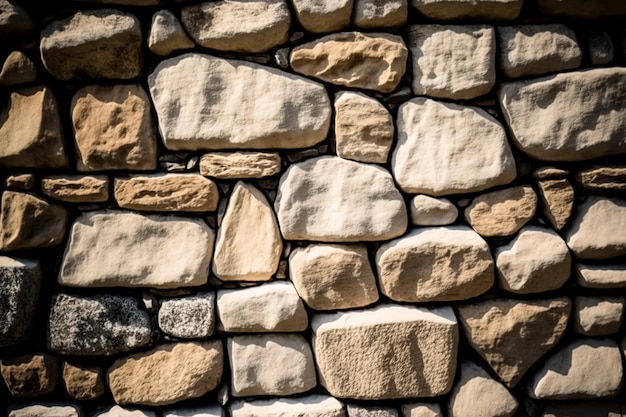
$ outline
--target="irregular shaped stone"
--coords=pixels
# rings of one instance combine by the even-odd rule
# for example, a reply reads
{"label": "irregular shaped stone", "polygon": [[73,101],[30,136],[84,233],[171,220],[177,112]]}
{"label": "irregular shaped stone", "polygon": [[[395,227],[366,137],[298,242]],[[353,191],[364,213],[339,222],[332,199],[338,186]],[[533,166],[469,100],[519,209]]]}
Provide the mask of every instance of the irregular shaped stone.
{"label": "irregular shaped stone", "polygon": [[293,49],[290,55],[290,63],[293,70],[301,74],[319,79],[332,84],[378,91],[387,93],[392,91],[399,85],[405,72],[408,52],[403,40],[400,36],[381,33],[372,34],[357,32],[343,32],[329,35],[299,46]]}
{"label": "irregular shaped stone", "polygon": [[35,184],[35,176],[31,173],[21,174],[11,175],[7,176],[5,183],[8,188],[14,188],[22,190],[29,190],[33,188]]}
{"label": "irregular shaped stone", "polygon": [[163,417],[225,417],[225,413],[221,406],[217,405],[209,405],[195,408],[191,408],[187,407],[179,409],[168,410],[164,410]]}
{"label": "irregular shaped stone", "polygon": [[502,26],[497,28],[498,33],[499,67],[508,78],[516,78],[528,76],[535,76],[578,68],[582,60],[582,53],[573,30],[562,24],[549,24],[545,25],[532,25]]}
{"label": "irregular shaped stone", "polygon": [[599,157],[626,153],[626,68],[603,68],[583,71],[570,72],[542,78],[500,84],[498,95],[502,110],[511,132],[511,138],[523,152],[539,160],[556,161],[580,161]]}
{"label": "irregular shaped stone", "polygon": [[167,298],[162,300],[158,313],[158,324],[160,329],[165,333],[178,338],[206,338],[213,334],[216,313],[215,310],[215,302],[216,296],[214,292],[200,292],[190,296]]}
{"label": "irregular shaped stone", "polygon": [[256,53],[268,51],[288,41],[291,20],[288,6],[285,0],[262,0],[258,1],[244,0],[222,1],[203,2],[202,3],[185,7],[182,11],[181,16],[186,29],[200,46],[221,51]]}
{"label": "irregular shaped stone", "polygon": [[165,56],[175,51],[189,49],[195,47],[194,43],[185,32],[176,16],[170,10],[160,10],[153,15],[148,40],[148,46],[151,51],[158,55]]}
{"label": "irregular shaped stone", "polygon": [[105,387],[102,368],[95,366],[87,366],[64,362],[62,368],[62,376],[65,387],[69,395],[74,399],[82,401],[94,399],[102,397],[105,392]]}
{"label": "irregular shaped stone", "polygon": [[600,417],[606,416],[611,417],[619,417],[623,416],[622,412],[622,408],[617,400],[595,401],[581,400],[583,401],[569,401],[549,404],[545,409],[541,417],[588,417],[596,415]]}
{"label": "irregular shaped stone", "polygon": [[[435,196],[479,191],[499,185],[507,184],[515,178],[516,172],[515,162],[503,128],[495,119],[482,109],[435,101],[425,98],[415,98],[400,106],[397,119],[398,141],[392,156],[391,166],[394,177],[404,192],[411,193],[423,193]],[[481,140],[475,141],[478,136]]]}
{"label": "irregular shaped stone", "polygon": [[475,197],[470,205],[465,209],[464,214],[466,220],[480,235],[488,237],[499,236],[509,236],[514,234],[524,226],[535,214],[537,203],[537,196],[531,187],[524,185],[486,193]]}
{"label": "irregular shaped stone", "polygon": [[66,209],[56,204],[51,204],[35,195],[5,190],[2,194],[0,218],[0,250],[7,251],[22,250],[57,246],[62,243],[65,233],[68,214]]}
{"label": "irregular shaped stone", "polygon": [[153,406],[159,406],[171,404],[183,400],[199,397],[216,388],[221,378],[223,370],[223,350],[221,340],[203,342],[172,343],[161,345],[149,351],[132,354],[115,361],[107,373],[107,378],[112,395],[117,404],[133,404]]}
{"label": "irregular shaped stone", "polygon": [[437,403],[412,403],[410,404],[403,404],[401,407],[403,417],[443,417],[440,405]]}
{"label": "irregular shaped stone", "polygon": [[26,11],[20,6],[9,0],[0,0],[0,38],[5,39],[10,39],[15,36],[20,36],[30,32],[33,28],[33,23]]}
{"label": "irregular shaped stone", "polygon": [[147,216],[123,211],[98,211],[81,214],[72,226],[68,243],[59,273],[58,280],[61,285],[81,287],[143,287],[166,288],[201,285],[207,282],[209,265],[213,250],[214,232],[200,219],[166,216]]}
{"label": "irregular shaped stone", "polygon": [[313,395],[295,398],[282,398],[266,400],[236,401],[230,406],[230,410],[232,417],[300,417],[305,415],[308,417],[345,417],[345,413],[343,405],[340,401],[333,397],[324,395],[313,394]]}
{"label": "irregular shaped stone", "polygon": [[103,294],[92,296],[82,296],[66,294],[53,295],[49,313],[48,330],[48,347],[57,353],[72,355],[109,355],[127,351],[150,344],[151,329],[150,324],[150,319],[146,311],[142,310],[134,298],[124,296]]}
{"label": "irregular shaped stone", "polygon": [[557,343],[566,329],[571,307],[569,299],[563,297],[530,301],[510,299],[494,299],[457,307],[459,318],[470,344],[487,362],[505,384],[509,387],[515,386],[533,364]]}
{"label": "irregular shaped stone", "polygon": [[579,206],[565,239],[569,247],[579,259],[606,259],[626,254],[626,200],[601,197],[590,196],[585,203]]}
{"label": "irregular shaped stone", "polygon": [[9,407],[8,414],[9,417],[80,417],[83,415],[78,405],[58,403],[52,403],[50,404],[35,404],[20,406],[13,405]]}
{"label": "irregular shaped stone", "polygon": [[596,19],[626,15],[626,4],[618,0],[597,0],[593,2],[589,2],[584,0],[570,0],[565,4],[559,0],[536,0],[538,10],[542,13],[563,16],[580,19]]}
{"label": "irregular shaped stone", "polygon": [[567,223],[571,217],[574,200],[574,190],[569,181],[565,178],[559,179],[549,179],[539,180],[537,183],[539,190],[539,194],[543,203],[543,214],[553,227],[557,230],[561,230]]}
{"label": "irregular shaped stone", "polygon": [[46,87],[33,87],[12,92],[9,97],[8,104],[0,114],[0,136],[2,143],[0,147],[0,166],[9,167],[38,168],[60,168],[68,165],[68,159],[65,151],[60,118],[57,103],[51,91]]}
{"label": "irregular shaped stone", "polygon": [[431,226],[448,225],[455,222],[458,215],[458,211],[454,204],[447,199],[443,198],[435,198],[425,195],[418,195],[413,197],[410,204],[411,217],[413,225],[426,226]]}
{"label": "irregular shaped stone", "polygon": [[353,6],[353,0],[325,0],[317,2],[312,2],[305,0],[292,0],[292,4],[295,10],[297,19],[304,29],[310,32],[317,33],[326,33],[340,30],[349,25]]}
{"label": "irregular shaped stone", "polygon": [[393,300],[409,302],[449,301],[471,298],[486,292],[494,283],[494,264],[487,243],[477,234],[466,226],[451,226],[449,227],[429,227],[414,229],[402,237],[381,245],[376,254],[379,285],[382,293]]}
{"label": "irregular shaped stone", "polygon": [[281,177],[276,199],[274,204],[283,238],[290,240],[314,240],[328,242],[374,241],[391,239],[404,233],[408,223],[406,206],[389,173],[380,167],[358,163],[331,156],[323,156],[292,165]]}
{"label": "irregular shaped stone", "polygon": [[115,85],[111,86],[91,85],[80,89],[73,97],[71,107],[72,120],[77,151],[77,170],[82,171],[119,170],[123,169],[134,170],[147,170],[156,168],[157,146],[149,99],[143,88],[138,85]]}
{"label": "irregular shaped stone", "polygon": [[260,395],[277,395],[282,396],[305,392],[315,387],[317,383],[314,361],[309,343],[303,336],[295,334],[271,334],[269,335],[255,335],[237,336],[229,338],[227,343],[231,373],[231,392],[233,396],[238,397]]}
{"label": "irregular shaped stone", "polygon": [[514,20],[519,16],[523,2],[522,0],[415,0],[411,0],[411,4],[420,14],[429,19],[436,20]]}
{"label": "irregular shaped stone", "polygon": [[274,175],[279,173],[281,169],[281,158],[279,153],[273,152],[215,152],[202,155],[199,163],[200,175],[222,179],[260,178]]}
{"label": "irregular shaped stone", "polygon": [[577,284],[583,287],[590,288],[621,288],[626,287],[626,264],[607,265],[606,263],[599,265],[593,264],[586,264],[578,263],[574,265],[577,278]]}
{"label": "irregular shaped stone", "polygon": [[[156,417],[156,413],[153,411],[126,408],[115,405],[99,413],[93,415],[93,417]],[[78,1],[84,1],[80,0]]]}
{"label": "irregular shaped stone", "polygon": [[606,167],[597,167],[584,170],[578,173],[577,178],[578,182],[582,184],[584,188],[595,190],[626,190],[626,166],[608,166]]}
{"label": "irregular shaped stone", "polygon": [[384,28],[392,28],[402,26],[407,22],[408,13],[407,0],[354,0],[353,22],[355,26],[365,29]]}
{"label": "irregular shaped stone", "polygon": [[398,417],[398,411],[394,408],[390,407],[378,406],[364,406],[353,404],[347,404],[346,407],[348,417]]}
{"label": "irregular shaped stone", "polygon": [[529,395],[534,398],[559,400],[612,397],[618,394],[622,385],[623,374],[621,353],[619,348],[615,342],[609,339],[590,339],[572,341],[546,359],[544,366],[533,377],[528,388]]}
{"label": "irregular shaped stone", "polygon": [[459,379],[451,393],[449,404],[450,417],[511,417],[516,411],[518,407],[518,403],[514,396],[501,384],[493,379],[486,371],[474,363],[470,362],[463,362],[461,366]]}
{"label": "irregular shaped stone", "polygon": [[336,94],[334,103],[335,113],[335,121],[336,151],[338,156],[347,159],[364,162],[380,163],[384,164],[387,160],[394,136],[394,126],[392,117],[388,110],[377,100],[364,94],[350,91],[342,91]]}
{"label": "irregular shaped stone", "polygon": [[346,398],[378,400],[400,398],[432,397],[449,393],[455,374],[458,339],[457,322],[451,307],[431,309],[387,304],[364,310],[315,315],[312,320],[313,347],[321,384],[333,395]]}
{"label": "irregular shaped stone", "polygon": [[225,59],[199,54],[187,54],[163,61],[147,79],[159,121],[159,128],[166,147],[171,150],[181,150],[291,148],[304,148],[312,146],[325,139],[330,123],[331,112],[329,98],[323,86],[307,79],[271,68],[243,61]]}
{"label": "irregular shaped stone", "polygon": [[142,37],[139,19],[131,14],[111,9],[102,9],[98,10],[80,11],[63,20],[55,21],[44,29],[41,34],[40,51],[43,64],[54,77],[62,80],[100,78],[121,79],[131,79],[141,76],[142,56],[141,51]]}
{"label": "irregular shaped stone", "polygon": [[291,283],[284,281],[277,281],[254,287],[231,290],[220,290],[217,294],[217,308],[221,329],[227,332],[296,332],[306,330],[308,323],[308,317],[302,301]]}
{"label": "irregular shaped stone", "polygon": [[104,202],[108,200],[109,196],[109,180],[107,176],[103,175],[96,175],[92,176],[82,175],[56,175],[42,178],[41,183],[42,192],[46,195],[54,199],[65,202],[77,203]]}
{"label": "irregular shaped stone", "polygon": [[612,39],[608,32],[602,29],[588,29],[586,32],[587,40],[586,47],[586,51],[590,58],[592,65],[602,65],[610,63],[614,58],[614,49]]}
{"label": "irregular shaped stone", "polygon": [[610,335],[618,333],[622,322],[626,301],[624,297],[599,296],[577,296],[574,301],[573,321],[574,327],[574,331],[580,334],[588,336],[599,336]]}
{"label": "irregular shaped stone", "polygon": [[311,308],[318,310],[331,310],[361,307],[374,303],[379,298],[374,275],[368,259],[367,247],[359,245],[314,244],[306,247],[294,249],[289,256],[289,276],[302,300]]}
{"label": "irregular shaped stone", "polygon": [[41,269],[38,261],[19,258],[13,258],[6,256],[0,256],[0,318],[0,343],[1,347],[19,344],[28,338],[39,299],[41,287]]}
{"label": "irregular shaped stone", "polygon": [[34,82],[37,76],[37,70],[33,62],[25,54],[20,51],[14,51],[9,54],[4,63],[0,72],[0,86],[13,86],[27,84]]}
{"label": "irregular shaped stone", "polygon": [[58,362],[55,356],[45,353],[37,353],[33,354],[26,354],[2,359],[0,370],[6,386],[13,397],[33,397],[51,393],[55,390],[58,377]]}

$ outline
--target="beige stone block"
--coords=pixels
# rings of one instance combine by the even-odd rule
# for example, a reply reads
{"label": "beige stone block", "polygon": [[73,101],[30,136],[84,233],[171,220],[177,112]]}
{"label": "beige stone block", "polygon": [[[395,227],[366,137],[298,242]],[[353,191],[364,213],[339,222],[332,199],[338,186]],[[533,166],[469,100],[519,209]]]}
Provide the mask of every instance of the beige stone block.
{"label": "beige stone block", "polygon": [[12,86],[33,83],[37,76],[37,70],[33,62],[22,51],[13,51],[8,56],[4,62],[0,71],[0,86]]}
{"label": "beige stone block", "polygon": [[574,299],[573,322],[575,332],[587,336],[602,336],[615,334],[619,332],[622,323],[626,301],[625,297],[609,296],[579,296]]}
{"label": "beige stone block", "polygon": [[296,17],[305,30],[315,33],[326,33],[340,30],[349,25],[353,6],[353,0],[325,0],[313,2],[305,0],[291,0],[296,13]]}
{"label": "beige stone block", "polygon": [[41,188],[44,194],[54,199],[65,202],[77,203],[100,202],[106,202],[109,197],[109,180],[107,176],[103,175],[96,175],[92,176],[82,175],[55,175],[42,178],[41,183]]}
{"label": "beige stone block", "polygon": [[199,165],[200,175],[222,179],[230,179],[261,178],[275,175],[279,173],[281,169],[281,158],[279,153],[273,152],[214,152],[203,155],[200,159]]}
{"label": "beige stone block", "polygon": [[354,0],[354,8],[352,20],[355,26],[365,29],[388,28],[393,28],[402,26],[407,22],[408,12],[407,0]]}
{"label": "beige stone block", "polygon": [[71,397],[77,400],[82,401],[90,400],[102,397],[105,392],[104,373],[101,367],[95,366],[85,366],[80,364],[76,364],[68,362],[64,362],[62,366],[62,377],[66,390]]}
{"label": "beige stone block", "polygon": [[335,398],[330,396],[314,394],[302,397],[294,398],[284,398],[264,400],[238,401],[232,403],[230,407],[230,412],[233,417],[301,417],[305,415],[308,417],[345,417],[345,412],[343,404]]}

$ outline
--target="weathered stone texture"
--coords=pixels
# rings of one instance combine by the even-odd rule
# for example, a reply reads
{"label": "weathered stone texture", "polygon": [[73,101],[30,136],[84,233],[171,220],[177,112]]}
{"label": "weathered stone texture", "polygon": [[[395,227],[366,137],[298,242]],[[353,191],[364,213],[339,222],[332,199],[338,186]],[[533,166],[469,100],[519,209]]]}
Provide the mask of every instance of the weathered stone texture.
{"label": "weathered stone texture", "polygon": [[349,417],[398,417],[398,411],[394,408],[386,406],[370,406],[372,405],[365,406],[353,404],[346,404],[346,410]]}
{"label": "weathered stone texture", "polygon": [[430,19],[439,20],[513,20],[517,18],[520,13],[523,1],[521,0],[411,0],[411,5],[422,15]]}
{"label": "weathered stone texture", "polygon": [[204,338],[212,336],[216,320],[215,303],[216,296],[214,292],[198,292],[193,295],[163,299],[158,312],[158,324],[160,329],[164,332],[172,336],[182,338]]}
{"label": "weathered stone texture", "polygon": [[585,188],[593,190],[617,190],[626,191],[626,166],[607,166],[605,167],[595,167],[584,170],[578,173],[577,179],[583,186]]}
{"label": "weathered stone texture", "polygon": [[405,24],[407,20],[408,14],[407,0],[354,0],[353,22],[357,27],[365,29],[386,28],[391,28],[401,26]]}
{"label": "weathered stone texture", "polygon": [[0,71],[0,87],[13,86],[27,84],[34,82],[37,76],[37,70],[35,65],[30,58],[20,51],[13,51],[8,56],[4,62]]}
{"label": "weathered stone texture", "polygon": [[233,403],[230,407],[231,417],[300,417],[304,416],[311,417],[345,417],[345,412],[343,404],[334,397],[323,395],[309,395],[309,396],[294,398],[285,398],[266,400],[238,401]]}
{"label": "weathered stone texture", "polygon": [[184,407],[176,409],[168,409],[163,412],[163,417],[225,417],[226,415],[223,408],[219,405],[215,404],[211,405],[189,408],[191,407]]}
{"label": "weathered stone texture", "polygon": [[101,412],[94,414],[93,417],[157,417],[156,412],[142,409],[120,407],[119,405],[115,405]]}
{"label": "weathered stone texture", "polygon": [[8,188],[12,188],[22,190],[29,190],[33,188],[35,184],[36,180],[34,174],[30,173],[26,173],[24,174],[20,174],[10,175],[6,177],[5,183]]}
{"label": "weathered stone texture", "polygon": [[605,264],[601,265],[576,263],[575,266],[575,270],[577,278],[577,283],[583,287],[590,288],[621,288],[626,287],[626,264]]}
{"label": "weathered stone texture", "polygon": [[292,0],[292,4],[295,10],[298,21],[306,30],[315,33],[325,33],[339,30],[349,25],[353,6],[353,0],[325,0],[313,2],[306,0]]}
{"label": "weathered stone texture", "polygon": [[608,296],[577,296],[574,301],[573,319],[574,331],[580,334],[588,336],[602,336],[616,334],[619,330],[622,323],[626,301],[624,297]]}
{"label": "weathered stone texture", "polygon": [[0,346],[4,347],[21,343],[29,336],[40,294],[41,284],[41,269],[38,261],[4,256],[0,256],[0,318]]}
{"label": "weathered stone texture", "polygon": [[260,178],[274,175],[279,173],[281,169],[281,159],[280,154],[273,152],[215,152],[206,154],[200,158],[199,164],[200,174],[206,176],[221,179],[231,179]]}
{"label": "weathered stone texture", "polygon": [[437,403],[410,403],[408,404],[403,404],[401,407],[403,417],[443,417],[441,406]]}
{"label": "weathered stone texture", "polygon": [[88,176],[84,175],[56,175],[42,178],[41,183],[42,192],[46,195],[60,201],[74,203],[101,202],[107,201],[109,197],[109,180],[107,176],[101,175]]}
{"label": "weathered stone texture", "polygon": [[572,213],[574,202],[574,190],[569,180],[565,178],[555,179],[547,178],[549,179],[542,179],[537,182],[540,197],[543,203],[543,213],[552,226],[557,230],[561,230],[566,225],[570,218]]}
{"label": "weathered stone texture", "polygon": [[[8,417],[82,417],[82,413],[80,407],[74,404],[69,404],[57,403],[55,404],[42,404],[20,405],[13,405],[8,410]],[[120,417],[118,414],[116,417]]]}
{"label": "weathered stone texture", "polygon": [[458,210],[452,202],[444,198],[435,198],[425,195],[416,195],[411,201],[410,208],[412,223],[419,226],[439,226],[448,225],[456,221],[458,214]]}
{"label": "weathered stone texture", "polygon": [[9,0],[2,0],[0,3],[0,39],[7,39],[16,36],[20,36],[30,32],[33,28],[33,23],[30,17],[22,7]]}
{"label": "weathered stone texture", "polygon": [[193,48],[195,45],[185,32],[176,16],[170,10],[161,10],[153,15],[148,40],[148,46],[151,51],[158,55],[165,56],[175,51]]}
{"label": "weathered stone texture", "polygon": [[90,400],[102,397],[105,392],[104,373],[101,367],[93,366],[85,366],[68,362],[64,362],[62,366],[62,376],[65,387],[69,395],[76,400]]}
{"label": "weathered stone texture", "polygon": [[58,361],[55,356],[45,353],[38,353],[34,354],[26,354],[2,359],[0,370],[6,386],[11,394],[16,397],[33,397],[51,393],[55,390],[58,377]]}

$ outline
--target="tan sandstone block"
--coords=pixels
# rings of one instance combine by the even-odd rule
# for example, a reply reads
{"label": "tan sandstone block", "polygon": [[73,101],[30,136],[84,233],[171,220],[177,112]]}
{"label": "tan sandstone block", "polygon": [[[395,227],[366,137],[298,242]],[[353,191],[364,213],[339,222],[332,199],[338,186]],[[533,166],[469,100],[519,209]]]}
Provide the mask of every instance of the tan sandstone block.
{"label": "tan sandstone block", "polygon": [[13,51],[8,56],[4,62],[0,71],[0,86],[11,86],[31,83],[37,78],[37,70],[35,65],[22,51]]}
{"label": "tan sandstone block", "polygon": [[58,375],[58,362],[55,356],[45,353],[38,353],[34,354],[23,354],[18,356],[3,358],[0,369],[2,376],[11,395],[18,397],[33,397],[48,394],[54,391],[57,383]]}
{"label": "tan sandstone block", "polygon": [[41,182],[41,186],[43,193],[50,197],[60,201],[76,203],[97,202],[104,202],[108,200],[109,196],[109,180],[107,176],[101,175],[92,176],[72,175],[56,175],[42,178]]}
{"label": "tan sandstone block", "polygon": [[66,390],[72,398],[81,401],[99,398],[105,393],[104,374],[102,368],[95,366],[87,366],[64,362],[62,368],[62,375]]}
{"label": "tan sandstone block", "polygon": [[231,179],[260,178],[274,175],[280,172],[281,166],[281,158],[279,153],[257,152],[214,152],[203,155],[200,159],[199,165],[200,175],[222,179]]}

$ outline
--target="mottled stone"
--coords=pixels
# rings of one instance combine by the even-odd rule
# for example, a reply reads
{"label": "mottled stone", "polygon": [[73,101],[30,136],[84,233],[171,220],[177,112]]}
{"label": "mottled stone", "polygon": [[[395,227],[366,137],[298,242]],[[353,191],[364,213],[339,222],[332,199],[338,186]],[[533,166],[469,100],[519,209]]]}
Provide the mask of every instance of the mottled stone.
{"label": "mottled stone", "polygon": [[414,225],[423,226],[433,226],[448,225],[456,221],[458,214],[458,210],[452,202],[444,198],[435,198],[425,195],[418,195],[412,198],[410,205],[411,218]]}
{"label": "mottled stone", "polygon": [[353,0],[325,0],[312,2],[307,0],[292,0],[292,4],[295,10],[297,19],[304,29],[310,32],[317,33],[326,33],[340,30],[349,25],[353,6]]}
{"label": "mottled stone", "polygon": [[19,344],[28,338],[39,298],[41,286],[41,269],[38,261],[4,256],[0,256],[0,318],[0,347]]}
{"label": "mottled stone", "polygon": [[621,327],[624,311],[626,301],[624,297],[606,296],[579,296],[574,299],[573,322],[575,332],[587,336],[598,336],[611,335],[617,333]]}
{"label": "mottled stone", "polygon": [[603,167],[596,167],[583,170],[577,174],[577,181],[582,184],[584,188],[594,190],[615,190],[626,191],[626,166],[607,166]]}
{"label": "mottled stone", "polygon": [[158,313],[158,324],[160,329],[165,333],[178,338],[206,338],[213,334],[216,313],[215,310],[215,300],[216,296],[214,292],[200,292],[193,295],[180,297],[168,298],[162,300]]}
{"label": "mottled stone", "polygon": [[560,230],[566,225],[570,218],[572,213],[574,200],[574,190],[568,179],[564,178],[558,179],[542,179],[537,182],[540,196],[543,203],[542,211],[545,217],[556,230]]}
{"label": "mottled stone", "polygon": [[22,406],[14,405],[10,406],[8,410],[8,417],[82,417],[83,415],[79,406],[75,404],[59,403],[55,403],[20,405]]}
{"label": "mottled stone", "polygon": [[13,86],[27,84],[34,82],[37,76],[37,70],[33,62],[21,51],[13,51],[8,56],[4,62],[0,71],[0,86]]}
{"label": "mottled stone", "polygon": [[51,393],[55,390],[58,377],[58,361],[55,356],[45,353],[35,353],[3,358],[0,369],[3,378],[7,388],[13,397],[33,397]]}
{"label": "mottled stone", "polygon": [[46,195],[54,199],[65,202],[77,203],[104,202],[108,200],[109,196],[109,180],[107,176],[103,175],[88,176],[84,175],[55,175],[42,178],[41,183],[42,192]]}
{"label": "mottled stone", "polygon": [[577,279],[576,281],[578,285],[588,288],[622,288],[626,287],[626,264],[605,264],[597,265],[577,263],[575,266],[575,270]]}
{"label": "mottled stone", "polygon": [[370,406],[372,405],[365,406],[353,404],[346,404],[346,410],[349,417],[398,417],[398,411],[394,408],[386,406]]}
{"label": "mottled stone", "polygon": [[623,16],[626,15],[626,4],[619,0],[595,0],[592,2],[585,0],[570,0],[566,2],[559,0],[536,0],[538,10],[542,13],[562,16],[580,19],[597,19],[609,17]]}
{"label": "mottled stone", "polygon": [[233,402],[230,408],[231,417],[300,417],[304,416],[309,417],[345,417],[345,412],[343,404],[335,398],[330,396],[314,394],[312,395],[295,398],[284,398],[264,400],[240,401]]}
{"label": "mottled stone", "polygon": [[206,176],[221,179],[230,179],[261,178],[274,175],[279,173],[281,169],[281,158],[279,153],[273,152],[215,152],[204,154],[200,159],[199,166],[200,174]]}
{"label": "mottled stone", "polygon": [[403,404],[401,408],[403,417],[443,417],[441,406],[437,403],[411,403],[409,404]]}
{"label": "mottled stone", "polygon": [[33,27],[32,21],[24,9],[19,5],[10,0],[0,0],[0,39],[10,39],[15,36],[20,36],[32,31]]}
{"label": "mottled stone", "polygon": [[24,174],[20,174],[10,175],[6,177],[5,185],[9,188],[13,188],[21,190],[29,190],[33,188],[36,182],[34,174],[30,173],[26,173]]}
{"label": "mottled stone", "polygon": [[195,44],[184,31],[177,17],[170,10],[160,10],[153,15],[148,40],[148,46],[150,51],[158,55],[165,56],[175,51],[194,48]]}
{"label": "mottled stone", "polygon": [[604,65],[610,63],[614,58],[614,51],[613,42],[610,35],[606,30],[600,29],[587,29],[586,34],[587,39],[586,46],[586,51],[593,65]]}
{"label": "mottled stone", "polygon": [[90,400],[102,397],[105,392],[104,374],[102,368],[95,366],[88,366],[66,362],[64,362],[62,368],[62,376],[65,387],[69,395],[73,398],[80,401]]}
{"label": "mottled stone", "polygon": [[514,20],[519,16],[523,2],[523,0],[411,0],[411,4],[420,14],[429,19],[438,20]]}
{"label": "mottled stone", "polygon": [[355,26],[365,29],[388,28],[392,28],[402,26],[407,22],[408,13],[407,0],[354,0],[354,8],[352,20]]}

